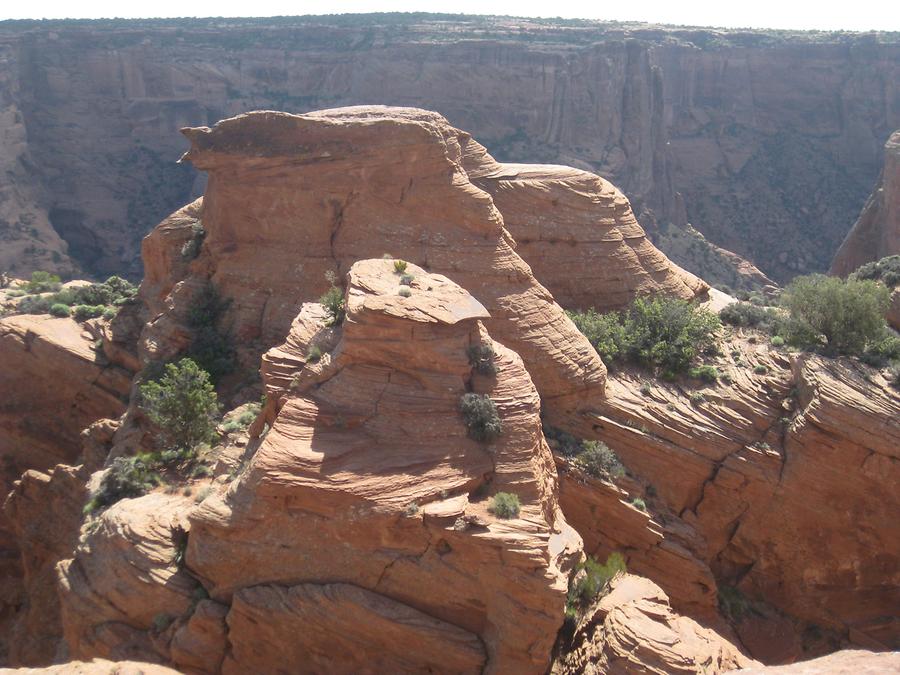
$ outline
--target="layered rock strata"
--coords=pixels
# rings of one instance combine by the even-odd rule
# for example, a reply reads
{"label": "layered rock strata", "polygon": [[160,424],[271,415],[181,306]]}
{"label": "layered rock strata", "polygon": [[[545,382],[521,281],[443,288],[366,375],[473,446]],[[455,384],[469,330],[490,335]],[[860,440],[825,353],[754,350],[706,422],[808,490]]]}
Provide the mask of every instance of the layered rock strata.
{"label": "layered rock strata", "polygon": [[900,254],[900,131],[895,131],[884,145],[884,166],[875,188],[867,200],[859,216],[835,255],[829,273],[845,277],[867,262],[876,261],[888,256]]}
{"label": "layered rock strata", "polygon": [[[480,323],[489,313],[466,291],[444,277],[409,264],[410,296],[402,295],[392,259],[355,263],[347,278],[347,317],[336,333],[308,308],[301,313],[287,342],[267,356],[266,375],[271,426],[241,475],[227,489],[210,494],[197,506],[180,495],[151,494],[112,506],[60,570],[66,642],[73,657],[164,659],[224,672],[273,671],[303,658],[310,668],[353,673],[374,663],[387,670],[449,669],[455,672],[544,672],[562,619],[569,574],[581,551],[581,539],[566,523],[558,506],[555,464],[540,431],[540,402],[519,356],[491,339]],[[469,391],[492,397],[504,432],[487,445],[469,438],[459,410],[460,397]],[[515,492],[522,510],[512,519],[500,519],[488,509],[492,493]],[[467,351],[475,344],[492,348],[497,372],[493,377],[474,373]],[[317,360],[308,358],[310,325],[337,338],[336,346]],[[197,603],[198,580],[211,599]],[[160,633],[159,615],[173,619]],[[177,562],[177,550],[185,550],[183,565]]]}
{"label": "layered rock strata", "polygon": [[[591,420],[595,437],[604,439],[633,471],[653,484],[642,495],[661,533],[673,529],[683,535],[674,539],[693,572],[659,573],[653,577],[683,603],[692,599],[684,590],[687,579],[696,579],[701,590],[710,582],[700,571],[709,568],[726,594],[734,587],[745,600],[736,626],[745,646],[765,662],[793,660],[803,652],[797,633],[810,623],[825,629],[836,640],[876,649],[895,648],[900,644],[900,628],[891,608],[897,606],[898,570],[897,501],[900,395],[877,372],[852,362],[809,356],[788,356],[755,344],[740,343],[716,365],[732,378],[732,383],[698,387],[703,398],[690,397],[691,389],[658,383],[648,390],[639,378],[623,374],[610,380],[610,395],[604,409]],[[564,480],[562,503],[578,502],[580,506],[566,513],[591,547],[605,531],[586,510],[586,491]],[[645,567],[652,564],[646,550],[629,541],[622,546]],[[781,624],[777,637],[755,621],[756,616],[766,616],[770,628]],[[748,612],[756,600],[768,605]]]}

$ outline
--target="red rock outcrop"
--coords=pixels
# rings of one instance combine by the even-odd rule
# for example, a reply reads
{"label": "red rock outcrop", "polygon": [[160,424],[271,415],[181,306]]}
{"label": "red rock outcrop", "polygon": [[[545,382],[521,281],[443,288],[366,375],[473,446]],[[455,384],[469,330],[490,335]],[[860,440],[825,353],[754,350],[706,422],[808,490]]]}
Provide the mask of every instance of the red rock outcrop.
{"label": "red rock outcrop", "polygon": [[829,273],[845,277],[867,262],[876,261],[887,256],[900,254],[900,131],[895,131],[884,145],[884,167],[874,190],[866,202],[861,213],[835,255]]}
{"label": "red rock outcrop", "polygon": [[843,650],[830,655],[789,665],[779,666],[753,666],[734,671],[743,675],[882,675],[889,673],[900,672],[900,653],[876,653],[860,650]]}
{"label": "red rock outcrop", "polygon": [[666,594],[650,580],[628,574],[616,577],[611,583],[611,589],[581,621],[564,655],[555,662],[551,671],[555,675],[574,673],[625,675],[635,673],[682,674],[686,675],[723,673],[754,664],[727,640],[711,629],[702,627],[690,618],[679,615],[671,609]]}
{"label": "red rock outcrop", "polygon": [[[447,657],[466,671],[486,660],[489,672],[543,672],[561,619],[568,577],[563,573],[581,541],[565,523],[556,503],[556,473],[540,430],[538,397],[518,356],[494,342],[497,377],[473,375],[466,351],[473,344],[492,344],[477,322],[489,316],[483,307],[454,282],[411,265],[411,297],[400,297],[391,259],[354,264],[348,276],[347,311],[340,342],[333,352],[303,366],[305,339],[297,334],[287,343],[301,367],[290,390],[268,389],[278,415],[247,469],[223,499],[209,498],[192,516],[186,563],[208,586],[213,599],[234,600],[229,618],[229,640],[233,646],[224,666],[226,673],[272,666],[271,655],[254,647],[259,639],[253,612],[286,611],[285,622],[262,629],[276,632],[262,642],[291,634],[300,648],[331,655],[332,667],[342,672],[359,668],[358,651],[342,648],[345,630],[314,632],[298,630],[321,613],[339,614],[342,606],[365,620],[354,632],[362,644],[377,645],[387,668],[418,669],[436,663],[429,647],[442,630],[452,636]],[[488,447],[468,438],[457,407],[468,386],[494,399],[505,431]],[[511,490],[523,501],[519,517],[502,521],[486,511],[489,494]],[[416,639],[386,642],[376,627],[393,616],[401,625],[392,631]],[[323,582],[358,585],[364,592],[341,586],[315,588]],[[289,363],[278,349],[281,369]]]}
{"label": "red rock outcrop", "polygon": [[175,324],[200,282],[207,276],[224,298],[232,299],[227,318],[247,364],[255,364],[261,353],[283,339],[302,302],[317,299],[328,287],[325,272],[344,273],[355,260],[388,254],[451,276],[489,309],[488,329],[525,359],[550,415],[569,414],[584,398],[603,397],[605,367],[513,249],[513,243],[490,196],[471,183],[461,163],[460,133],[437,114],[418,110],[373,107],[328,111],[301,116],[267,112],[254,113],[223,121],[213,129],[186,130],[194,145],[185,158],[210,173],[209,184],[199,216],[206,234],[199,257],[190,264],[192,275],[180,284],[161,281],[179,277],[161,260],[161,251],[181,247],[180,234],[168,246],[160,241],[171,228],[155,231],[145,247],[153,288],[173,289],[165,301],[171,309],[156,321],[169,323],[160,331],[151,323],[149,341],[157,343],[156,334],[179,335]]}
{"label": "red rock outcrop", "polygon": [[[641,380],[625,373],[610,379],[610,395],[602,412],[593,418],[593,433],[615,449],[627,466],[652,484],[654,491],[643,495],[650,511],[693,533],[686,539],[691,556],[707,564],[721,584],[734,587],[750,601],[762,601],[798,622],[819,625],[841,640],[872,648],[896,648],[900,641],[900,627],[896,620],[900,534],[897,530],[897,453],[900,446],[900,396],[876,372],[845,360],[783,355],[767,347],[737,342],[728,346],[736,351],[718,358],[718,368],[732,376],[732,384],[701,388],[705,398],[693,402],[684,387],[655,382],[648,392],[641,392]],[[745,646],[764,661],[791,660],[801,655],[795,627],[764,639],[750,617],[736,626]],[[588,542],[596,541],[603,529],[576,509],[566,513]],[[657,574],[654,579],[684,601],[685,574],[677,566],[675,575]],[[565,506],[570,483],[564,480],[562,502]],[[750,373],[751,366],[765,366],[766,374]],[[624,549],[636,557],[647,557],[640,549]],[[770,611],[772,627],[783,620]],[[587,500],[578,493],[582,511]]]}
{"label": "red rock outcrop", "polygon": [[[3,463],[0,473],[0,488],[5,496],[13,487],[14,482],[27,470],[47,471],[58,463],[73,463],[81,452],[81,430],[96,420],[122,414],[130,387],[131,373],[107,363],[94,347],[94,338],[72,319],[20,315],[0,319],[0,389],[5,393],[0,413],[0,453]],[[22,600],[20,596],[23,570],[12,524],[4,516],[0,516],[0,562],[3,572],[0,584],[0,617],[7,621]],[[32,647],[22,646],[26,654]]]}

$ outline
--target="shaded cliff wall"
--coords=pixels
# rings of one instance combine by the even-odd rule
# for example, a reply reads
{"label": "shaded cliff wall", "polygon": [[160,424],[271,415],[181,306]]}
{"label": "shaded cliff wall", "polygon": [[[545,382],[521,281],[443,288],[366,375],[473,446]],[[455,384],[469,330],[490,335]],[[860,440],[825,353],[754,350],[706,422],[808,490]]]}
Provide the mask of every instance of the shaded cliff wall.
{"label": "shaded cliff wall", "polygon": [[[455,125],[470,130],[506,161],[558,162],[593,170],[614,181],[633,201],[638,218],[651,231],[692,223],[714,242],[750,258],[777,281],[804,271],[824,270],[862,205],[879,171],[883,141],[900,123],[900,38],[894,35],[732,33],[489,18],[379,15],[290,19],[0,24],[0,43],[10,54],[15,90],[8,94],[21,112],[34,170],[26,180],[47,195],[46,213],[73,258],[90,274],[140,273],[139,240],[157,221],[200,191],[191,167],[173,164],[185,147],[175,129],[206,124],[249,109],[277,109],[295,112],[362,103],[421,106],[441,112]],[[63,248],[38,232],[32,245],[39,249]],[[704,265],[701,251],[693,268]]]}

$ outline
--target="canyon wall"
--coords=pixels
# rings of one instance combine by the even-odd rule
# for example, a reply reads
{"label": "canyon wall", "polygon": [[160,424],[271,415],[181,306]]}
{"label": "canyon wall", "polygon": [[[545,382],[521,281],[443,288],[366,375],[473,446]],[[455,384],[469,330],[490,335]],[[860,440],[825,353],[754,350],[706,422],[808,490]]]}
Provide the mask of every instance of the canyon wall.
{"label": "canyon wall", "polygon": [[15,149],[3,157],[11,166],[0,181],[0,193],[9,195],[0,209],[0,236],[17,244],[0,252],[0,268],[25,273],[38,266],[69,270],[71,257],[88,274],[124,273],[140,278],[139,241],[161,218],[203,191],[202,180],[189,165],[174,163],[187,146],[174,132],[181,127],[205,125],[250,109],[275,109],[299,112],[340,105],[376,103],[420,106],[441,112],[453,125],[470,130],[502,161],[555,162],[593,171],[615,182],[633,202],[638,219],[675,261],[714,281],[736,286],[741,283],[719,251],[685,227],[689,222],[715,244],[749,259],[778,282],[798,273],[825,270],[877,177],[885,140],[900,124],[900,39],[895,35],[739,32],[655,28],[647,26],[432,15],[371,15],[342,17],[74,22],[8,22],[0,24],[0,54],[5,62],[0,82],[0,142]]}

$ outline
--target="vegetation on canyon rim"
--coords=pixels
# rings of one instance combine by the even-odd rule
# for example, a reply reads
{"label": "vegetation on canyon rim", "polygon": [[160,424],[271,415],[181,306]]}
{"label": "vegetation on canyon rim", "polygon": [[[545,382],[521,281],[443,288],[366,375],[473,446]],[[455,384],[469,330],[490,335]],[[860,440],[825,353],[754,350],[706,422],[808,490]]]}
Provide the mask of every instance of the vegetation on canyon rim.
{"label": "vegetation on canyon rim", "polygon": [[112,318],[116,314],[118,307],[134,299],[138,289],[128,281],[117,276],[110,277],[104,282],[62,289],[59,277],[46,272],[37,271],[32,274],[31,279],[20,288],[18,294],[21,298],[16,308],[19,312],[29,314],[41,314],[48,313],[54,316],[63,317],[72,315],[80,321],[101,316]]}
{"label": "vegetation on canyon rim", "polygon": [[480,442],[490,443],[502,434],[502,424],[496,406],[491,398],[486,395],[471,393],[466,393],[461,397],[459,406],[470,437]]}
{"label": "vegetation on canyon rim", "polygon": [[612,579],[619,574],[627,573],[624,557],[618,552],[613,552],[608,557],[604,565],[589,555],[583,562],[579,564],[574,578],[569,587],[566,606],[566,618],[571,621],[575,619],[579,611],[584,609],[596,598],[601,594]]}
{"label": "vegetation on canyon rim", "polygon": [[163,482],[160,472],[181,462],[193,460],[198,446],[215,441],[219,404],[209,374],[188,357],[176,363],[167,364],[158,379],[151,379],[140,385],[140,408],[157,429],[162,446],[153,452],[115,458],[104,476],[98,489],[85,508],[86,514],[108,507],[122,499],[141,496]]}

